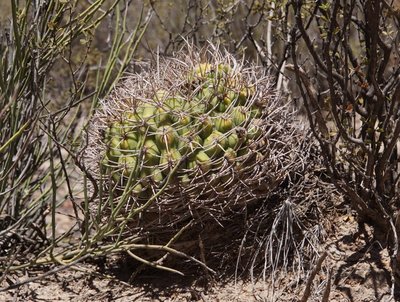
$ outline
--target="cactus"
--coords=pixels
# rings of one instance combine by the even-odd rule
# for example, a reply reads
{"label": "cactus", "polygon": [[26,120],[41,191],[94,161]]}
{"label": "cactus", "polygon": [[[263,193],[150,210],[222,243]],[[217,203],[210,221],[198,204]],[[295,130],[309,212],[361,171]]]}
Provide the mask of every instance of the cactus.
{"label": "cactus", "polygon": [[[130,196],[136,202],[145,202],[149,197],[163,189],[157,200],[171,210],[175,204],[190,204],[190,211],[205,206],[215,209],[214,216],[219,211],[238,203],[242,205],[266,196],[280,183],[288,172],[284,165],[293,158],[285,158],[289,152],[282,152],[293,137],[284,137],[284,129],[291,129],[288,107],[279,105],[269,81],[270,77],[254,66],[246,67],[228,54],[222,54],[213,48],[207,60],[199,54],[182,55],[177,59],[167,59],[159,67],[159,72],[151,68],[139,74],[128,76],[102,104],[102,108],[94,115],[89,144],[91,158],[90,163],[97,164],[92,170],[111,188],[116,188],[120,191],[131,185]],[[162,212],[162,206],[154,205],[148,211]],[[262,180],[270,183],[260,187]]]}
{"label": "cactus", "polygon": [[102,166],[112,168],[103,170],[112,173],[121,184],[121,177],[126,182],[132,170],[132,166],[139,165],[140,178],[152,177],[153,182],[140,182],[142,188],[132,192],[140,192],[162,183],[163,179],[171,172],[176,165],[183,163],[176,173],[181,176],[175,179],[184,182],[186,186],[191,183],[190,175],[207,175],[227,164],[234,164],[238,155],[249,152],[248,145],[262,136],[263,127],[262,118],[262,112],[263,108],[257,105],[249,98],[258,92],[252,83],[243,83],[241,73],[235,72],[231,66],[224,62],[201,62],[186,71],[187,86],[192,86],[191,91],[169,91],[165,86],[151,93],[149,99],[135,102],[131,108],[127,108],[119,119],[108,124],[101,141],[107,146],[107,155],[102,160]]}

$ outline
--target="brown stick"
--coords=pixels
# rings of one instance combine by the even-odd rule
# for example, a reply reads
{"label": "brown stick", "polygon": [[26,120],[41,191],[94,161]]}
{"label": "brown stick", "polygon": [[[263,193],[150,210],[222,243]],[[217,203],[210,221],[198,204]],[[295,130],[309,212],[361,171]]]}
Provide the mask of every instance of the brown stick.
{"label": "brown stick", "polygon": [[307,281],[305,289],[302,297],[300,301],[301,302],[306,302],[310,296],[311,292],[311,287],[314,280],[317,274],[321,269],[322,264],[325,259],[327,255],[327,254],[326,250],[320,257],[317,262],[316,266],[312,271]]}
{"label": "brown stick", "polygon": [[[326,121],[323,116],[317,99],[317,94],[316,90],[311,83],[306,73],[303,69],[299,67],[298,71],[301,79],[305,87],[311,103],[316,119],[319,129],[321,132],[324,138],[328,138],[329,136],[329,131],[326,124]],[[288,64],[287,66],[286,64],[286,69],[290,71],[295,72],[295,68],[293,64]]]}
{"label": "brown stick", "polygon": [[329,300],[330,293],[331,289],[331,280],[332,270],[330,269],[328,273],[327,285],[326,285],[323,297],[321,301],[322,302],[328,302]]}

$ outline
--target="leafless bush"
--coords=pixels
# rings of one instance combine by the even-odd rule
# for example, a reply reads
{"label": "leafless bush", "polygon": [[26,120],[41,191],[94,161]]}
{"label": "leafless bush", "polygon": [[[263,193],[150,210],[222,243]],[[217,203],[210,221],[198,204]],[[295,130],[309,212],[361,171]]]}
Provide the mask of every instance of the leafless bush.
{"label": "leafless bush", "polygon": [[[400,256],[398,247],[399,175],[399,160],[398,145],[400,133],[399,105],[400,97],[399,38],[400,18],[399,11],[395,9],[395,1],[381,1],[363,0],[341,1],[292,1],[291,5],[295,19],[295,23],[291,31],[291,53],[293,64],[289,68],[294,71],[314,137],[318,140],[323,158],[331,180],[344,195],[358,214],[360,222],[374,225],[376,237],[388,246],[392,254],[393,284],[399,284],[398,269]],[[300,53],[299,49],[306,49],[307,53]],[[311,73],[315,75],[314,82],[310,77]]]}
{"label": "leafless bush", "polygon": [[[120,5],[119,0],[108,4],[106,0],[97,0],[82,6],[75,1],[20,1],[12,0],[9,21],[0,34],[0,218],[0,284],[7,277],[7,273],[24,269],[36,265],[58,262],[55,250],[63,239],[75,233],[82,222],[80,213],[79,197],[73,187],[76,174],[70,172],[77,168],[84,170],[84,166],[79,166],[77,147],[80,143],[83,123],[79,118],[82,113],[89,115],[96,105],[99,96],[104,95],[127,67],[150,17],[145,15],[138,19],[136,30],[128,34],[126,26],[126,7]],[[115,39],[113,43],[113,51],[104,65],[100,62],[90,70],[84,63],[91,53],[91,44],[96,27],[107,18],[115,27]],[[73,227],[61,235],[57,234],[57,220],[59,208],[67,201],[72,202],[75,212]],[[57,72],[67,82],[65,90],[55,86],[50,74],[56,75],[55,65],[59,68]],[[87,89],[88,74],[94,71],[96,75],[96,89]],[[72,47],[77,44],[81,45],[80,49],[81,59],[77,59]],[[82,110],[81,104],[90,98],[92,102],[86,110]],[[59,61],[66,63],[60,69]]]}

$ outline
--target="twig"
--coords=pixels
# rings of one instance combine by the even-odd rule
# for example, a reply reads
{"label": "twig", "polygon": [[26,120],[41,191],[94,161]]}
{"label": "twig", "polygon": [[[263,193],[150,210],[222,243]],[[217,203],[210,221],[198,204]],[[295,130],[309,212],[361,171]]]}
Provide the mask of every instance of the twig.
{"label": "twig", "polygon": [[324,137],[325,138],[329,137],[329,131],[326,124],[326,121],[323,116],[320,107],[317,97],[317,92],[316,90],[311,83],[305,71],[301,68],[297,66],[295,66],[291,64],[287,64],[286,67],[287,70],[297,73],[306,89],[306,90],[311,102],[312,108],[315,112],[316,121],[319,127],[319,129]]}
{"label": "twig", "polygon": [[131,252],[132,251],[127,250],[127,252],[131,257],[140,262],[154,268],[163,270],[181,275],[182,276],[184,276],[185,275],[181,272],[177,270],[164,266],[158,264],[154,262],[149,261],[143,258],[138,256]]}
{"label": "twig", "polygon": [[317,274],[321,269],[322,264],[325,259],[327,255],[327,254],[326,250],[320,257],[317,262],[316,266],[312,271],[307,281],[305,290],[301,299],[300,302],[306,302],[310,296],[311,292],[311,287],[314,280]]}
{"label": "twig", "polygon": [[[198,238],[199,247],[200,251],[200,258],[202,262],[206,265],[207,265],[206,262],[205,250],[203,241],[201,237],[201,235],[199,235]],[[207,278],[208,280],[210,276],[210,275],[207,269],[204,268]]]}
{"label": "twig", "polygon": [[88,254],[76,260],[67,265],[64,265],[56,268],[43,274],[30,278],[28,278],[24,280],[4,288],[0,288],[0,292],[11,290],[26,284],[32,282],[43,279],[44,278],[50,276],[77,264],[79,262],[89,257],[90,255]]}
{"label": "twig", "polygon": [[320,301],[323,302],[328,302],[329,300],[330,293],[331,289],[331,280],[332,270],[330,269],[328,273],[327,282],[327,283],[322,300]]}

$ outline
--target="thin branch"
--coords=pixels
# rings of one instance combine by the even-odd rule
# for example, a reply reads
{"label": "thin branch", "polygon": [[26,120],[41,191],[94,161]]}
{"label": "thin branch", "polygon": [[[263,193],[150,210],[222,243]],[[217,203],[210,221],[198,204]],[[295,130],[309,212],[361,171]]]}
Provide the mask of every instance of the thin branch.
{"label": "thin branch", "polygon": [[328,254],[325,250],[324,252],[320,257],[317,262],[315,267],[312,271],[308,279],[307,278],[306,286],[301,299],[300,298],[300,302],[307,302],[311,294],[311,288],[314,280],[316,276],[321,269],[323,261],[324,261]]}

